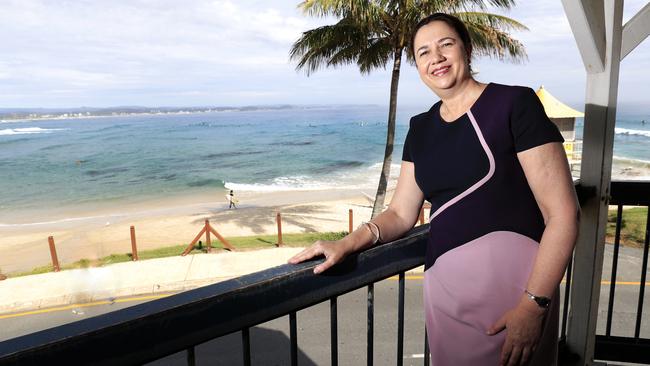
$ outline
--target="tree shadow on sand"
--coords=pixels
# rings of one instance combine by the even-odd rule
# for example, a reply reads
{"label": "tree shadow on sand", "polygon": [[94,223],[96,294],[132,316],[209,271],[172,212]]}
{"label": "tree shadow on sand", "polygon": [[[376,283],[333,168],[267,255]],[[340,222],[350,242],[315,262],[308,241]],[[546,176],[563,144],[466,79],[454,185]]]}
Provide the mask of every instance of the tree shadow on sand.
{"label": "tree shadow on sand", "polygon": [[[336,222],[337,220],[321,216],[331,213],[325,207],[318,205],[301,205],[293,207],[279,206],[251,207],[239,208],[235,210],[213,210],[208,218],[213,225],[218,229],[219,223],[231,223],[243,228],[246,228],[257,234],[262,234],[266,232],[265,227],[276,225],[276,212],[282,213],[282,221],[283,225],[291,225],[299,227],[305,232],[317,232],[317,226],[309,223],[310,219],[321,221],[325,221]],[[194,221],[194,223],[199,224],[203,222],[205,217]],[[341,230],[346,229],[342,226]]]}

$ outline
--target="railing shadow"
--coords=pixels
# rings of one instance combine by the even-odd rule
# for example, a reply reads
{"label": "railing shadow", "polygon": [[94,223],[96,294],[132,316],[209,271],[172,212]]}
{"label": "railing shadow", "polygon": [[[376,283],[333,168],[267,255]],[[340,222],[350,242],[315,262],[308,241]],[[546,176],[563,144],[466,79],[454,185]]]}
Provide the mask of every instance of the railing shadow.
{"label": "railing shadow", "polygon": [[[290,354],[290,339],[281,331],[257,327],[252,327],[250,333],[252,346],[251,359],[251,365],[291,365]],[[244,366],[243,351],[240,331],[204,343],[196,347],[196,365],[227,366]],[[147,364],[147,366],[166,366],[187,365],[187,351],[183,351]],[[297,359],[299,365],[312,366],[318,365],[298,348]]]}

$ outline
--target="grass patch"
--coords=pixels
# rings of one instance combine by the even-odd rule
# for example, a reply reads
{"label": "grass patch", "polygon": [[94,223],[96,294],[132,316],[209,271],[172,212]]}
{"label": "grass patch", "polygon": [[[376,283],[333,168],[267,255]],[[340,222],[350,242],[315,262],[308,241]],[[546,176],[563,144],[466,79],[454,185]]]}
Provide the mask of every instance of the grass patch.
{"label": "grass patch", "polygon": [[[291,247],[307,246],[318,240],[337,240],[343,238],[348,232],[327,232],[325,233],[309,233],[283,234],[283,245]],[[247,236],[226,238],[236,249],[259,249],[263,248],[274,247],[277,240],[277,235],[261,235],[257,236]],[[221,242],[215,242],[216,245],[221,246]]]}
{"label": "grass patch", "polygon": [[[307,246],[318,240],[337,240],[343,238],[348,232],[326,232],[324,233],[297,233],[283,234],[283,242],[284,246],[295,247]],[[277,241],[277,235],[255,235],[253,236],[244,236],[225,238],[238,250],[249,250],[269,248],[274,248]],[[111,264],[132,261],[132,253],[124,253],[122,254],[112,254],[108,256],[93,260],[89,259],[82,259],[73,263],[61,266],[61,270],[76,269],[94,267],[99,267]],[[139,251],[138,256],[139,260],[143,260],[176,256],[180,255],[187,247],[189,243],[158,248],[149,250]],[[46,265],[29,271],[7,275],[9,277],[16,277],[50,272],[54,269],[52,265]],[[201,245],[197,244],[189,254],[207,253],[207,248],[204,242]],[[219,251],[223,247],[220,241],[212,239],[212,247]]]}
{"label": "grass patch", "polygon": [[[644,244],[646,232],[646,223],[648,212],[647,207],[633,207],[635,208],[624,209],[622,215],[620,243],[623,245],[638,248],[642,248]],[[617,213],[617,209],[609,209],[608,216],[607,233],[606,242],[610,243],[614,243],[616,226]]]}
{"label": "grass patch", "polygon": [[7,274],[8,277],[17,277],[29,275],[45,273],[52,272],[53,270],[53,266],[51,265],[45,265],[47,266],[43,266],[35,268],[31,271],[23,272],[12,274]]}

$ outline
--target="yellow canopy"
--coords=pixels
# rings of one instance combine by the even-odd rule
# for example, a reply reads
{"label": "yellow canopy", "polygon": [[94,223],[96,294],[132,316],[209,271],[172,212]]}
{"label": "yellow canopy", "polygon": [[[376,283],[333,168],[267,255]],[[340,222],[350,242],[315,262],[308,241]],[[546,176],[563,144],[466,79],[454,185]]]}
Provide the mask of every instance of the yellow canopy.
{"label": "yellow canopy", "polygon": [[557,99],[547,91],[546,91],[542,85],[536,92],[536,94],[539,98],[544,108],[546,113],[549,118],[561,118],[580,117],[584,117],[584,113],[576,110],[564,104]]}

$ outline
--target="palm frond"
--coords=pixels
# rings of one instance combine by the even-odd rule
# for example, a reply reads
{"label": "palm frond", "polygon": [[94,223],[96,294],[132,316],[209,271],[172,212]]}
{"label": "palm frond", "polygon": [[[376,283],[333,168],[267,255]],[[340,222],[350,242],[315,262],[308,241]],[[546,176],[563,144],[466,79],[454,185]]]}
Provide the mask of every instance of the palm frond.
{"label": "palm frond", "polygon": [[468,29],[473,46],[473,51],[475,55],[492,57],[502,60],[509,60],[516,63],[525,61],[527,58],[525,48],[521,42],[511,37],[507,30],[529,30],[524,25],[512,19],[499,15],[486,13],[472,12],[454,14],[464,22]]}
{"label": "palm frond", "polygon": [[523,44],[510,36],[509,32],[529,30],[526,26],[515,20],[501,15],[481,12],[490,6],[507,9],[515,5],[515,0],[305,0],[297,6],[310,16],[335,16],[341,19],[336,25],[322,27],[305,32],[302,36],[291,48],[290,58],[298,61],[297,70],[305,70],[308,75],[323,67],[337,66],[343,64],[356,63],[362,73],[368,73],[375,68],[385,67],[395,49],[407,48],[407,61],[415,63],[410,47],[411,35],[416,24],[424,17],[436,12],[450,13],[461,19],[467,25],[473,44],[474,54],[518,62],[526,60],[527,56]]}
{"label": "palm frond", "polygon": [[302,10],[307,15],[317,17],[333,16],[339,18],[351,18],[361,22],[368,22],[377,17],[383,11],[382,2],[363,0],[306,0],[298,5],[298,9]]}
{"label": "palm frond", "polygon": [[475,23],[488,25],[489,27],[499,29],[506,31],[525,31],[530,30],[525,25],[511,18],[502,15],[480,12],[462,12],[453,14],[466,23]]}
{"label": "palm frond", "polygon": [[523,45],[518,41],[513,39],[507,34],[501,31],[491,28],[479,25],[468,25],[468,29],[473,41],[473,55],[493,57],[502,60],[509,59],[516,63],[526,60],[527,58]]}
{"label": "palm frond", "polygon": [[392,58],[393,47],[390,43],[387,38],[375,38],[370,40],[369,38],[367,46],[359,53],[357,60],[357,65],[362,74],[368,74],[373,70],[379,68],[385,68],[387,64]]}
{"label": "palm frond", "polygon": [[[436,12],[453,13],[461,11],[466,11],[471,9],[484,11],[491,7],[503,9],[509,9],[515,6],[515,0],[447,0],[441,2],[439,1],[432,5],[436,6]],[[431,8],[430,1],[425,0],[421,0],[423,4],[419,7],[424,7]]]}
{"label": "palm frond", "polygon": [[[348,19],[343,19],[336,24],[328,26],[321,27],[304,32],[300,39],[294,43],[290,51],[290,59],[299,61],[296,68],[298,70],[304,69],[309,75],[323,66],[335,66],[353,63],[359,63],[359,57],[364,52],[368,52],[367,48],[373,38],[384,38],[376,35],[374,37],[368,33],[367,29]],[[362,64],[367,63],[363,60]]]}

